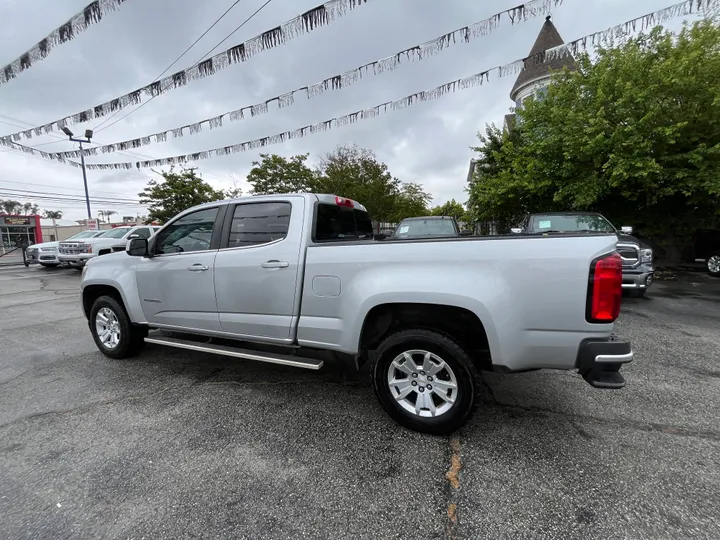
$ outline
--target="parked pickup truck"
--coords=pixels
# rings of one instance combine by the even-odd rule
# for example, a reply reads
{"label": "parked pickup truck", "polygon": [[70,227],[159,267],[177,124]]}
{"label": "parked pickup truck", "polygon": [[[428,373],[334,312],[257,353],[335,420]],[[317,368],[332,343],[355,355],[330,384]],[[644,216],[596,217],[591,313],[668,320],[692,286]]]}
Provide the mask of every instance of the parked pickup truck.
{"label": "parked pickup truck", "polygon": [[[26,251],[26,262],[30,264],[38,263],[42,266],[51,268],[59,266],[60,262],[58,258],[58,251],[59,241],[51,241],[38,244],[34,244],[29,246]],[[68,238],[67,240],[72,240],[89,238],[97,236],[104,233],[106,231],[90,230],[82,231]]]}
{"label": "parked pickup truck", "polygon": [[378,400],[393,419],[411,429],[433,433],[449,433],[468,420],[484,388],[477,377],[480,370],[515,372],[544,368],[577,370],[593,387],[619,389],[626,383],[618,370],[634,357],[629,342],[613,336],[613,324],[620,311],[622,270],[614,233],[587,233],[550,236],[511,236],[447,238],[439,240],[373,240],[373,228],[365,208],[357,202],[332,195],[294,194],[259,196],[209,203],[182,212],[151,238],[130,239],[126,251],[92,259],[82,271],[82,306],[98,350],[114,359],[137,354],[144,342],[308,369],[321,369],[328,350],[336,360],[353,362],[358,369],[367,361]]}
{"label": "parked pickup truck", "polygon": [[105,231],[98,237],[81,239],[83,240],[69,239],[59,243],[58,258],[60,263],[67,266],[80,267],[84,266],[89,259],[97,256],[125,250],[128,240],[135,237],[148,238],[161,227],[154,226],[120,226]]}
{"label": "parked pickup truck", "polygon": [[651,285],[654,277],[653,252],[651,248],[632,235],[632,227],[627,226],[618,231],[605,217],[598,213],[586,212],[556,212],[529,214],[517,229],[512,229],[513,233],[541,234],[576,233],[594,233],[601,232],[615,234],[617,238],[617,250],[622,260],[623,273],[622,278],[622,287],[628,296],[635,297],[642,297]]}
{"label": "parked pickup truck", "polygon": [[464,236],[470,236],[473,232],[469,230],[461,230],[456,220],[450,216],[421,216],[403,219],[388,238],[399,239],[426,238],[444,238]]}

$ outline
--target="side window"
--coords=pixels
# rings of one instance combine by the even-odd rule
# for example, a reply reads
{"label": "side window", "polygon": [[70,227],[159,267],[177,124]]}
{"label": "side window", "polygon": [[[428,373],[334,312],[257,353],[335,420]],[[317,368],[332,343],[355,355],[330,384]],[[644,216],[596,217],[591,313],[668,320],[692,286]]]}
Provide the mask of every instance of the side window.
{"label": "side window", "polygon": [[151,234],[149,229],[147,228],[141,228],[136,230],[135,230],[133,234],[137,234],[139,238],[145,238],[145,239],[149,238]]}
{"label": "side window", "polygon": [[369,214],[365,212],[357,210],[354,210],[355,221],[356,225],[356,232],[359,238],[366,237],[372,238],[374,233],[374,229]]}
{"label": "side window", "polygon": [[367,212],[345,207],[329,204],[318,204],[317,211],[314,239],[317,242],[372,238],[373,234],[373,229],[371,221]]}
{"label": "side window", "polygon": [[270,202],[266,203],[252,203],[240,204],[235,207],[229,237],[228,248],[239,247],[263,244],[282,239],[287,236],[292,206],[286,202]]}
{"label": "side window", "polygon": [[197,211],[189,214],[173,222],[157,235],[155,243],[155,254],[165,254],[209,250],[213,229],[218,211],[217,207]]}

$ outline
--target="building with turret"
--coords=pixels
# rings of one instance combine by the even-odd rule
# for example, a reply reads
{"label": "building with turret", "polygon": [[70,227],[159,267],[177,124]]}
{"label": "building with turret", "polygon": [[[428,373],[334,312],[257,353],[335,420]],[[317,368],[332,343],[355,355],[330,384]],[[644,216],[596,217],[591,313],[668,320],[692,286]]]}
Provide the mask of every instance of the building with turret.
{"label": "building with turret", "polygon": [[[572,56],[568,54],[548,61],[538,62],[535,56],[546,50],[559,46],[565,43],[552,21],[548,15],[531,49],[525,62],[525,68],[518,76],[509,95],[514,104],[515,109],[520,108],[525,100],[532,98],[539,98],[546,92],[553,73],[565,68],[576,69],[576,63]],[[510,130],[515,126],[516,113],[505,114],[503,125],[504,130]],[[470,163],[467,180],[469,184],[475,171],[476,160],[472,159]]]}

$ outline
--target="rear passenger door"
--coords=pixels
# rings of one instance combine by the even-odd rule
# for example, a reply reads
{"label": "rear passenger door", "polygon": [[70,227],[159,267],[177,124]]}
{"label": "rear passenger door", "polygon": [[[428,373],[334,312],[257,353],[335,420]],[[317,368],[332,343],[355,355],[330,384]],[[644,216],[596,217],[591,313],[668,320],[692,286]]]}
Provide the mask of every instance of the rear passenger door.
{"label": "rear passenger door", "polygon": [[223,331],[242,337],[259,338],[265,341],[289,342],[293,339],[292,330],[299,306],[300,272],[304,259],[301,255],[305,206],[305,200],[299,197],[266,201],[237,203],[228,210],[221,247],[215,260],[215,290],[220,322]]}

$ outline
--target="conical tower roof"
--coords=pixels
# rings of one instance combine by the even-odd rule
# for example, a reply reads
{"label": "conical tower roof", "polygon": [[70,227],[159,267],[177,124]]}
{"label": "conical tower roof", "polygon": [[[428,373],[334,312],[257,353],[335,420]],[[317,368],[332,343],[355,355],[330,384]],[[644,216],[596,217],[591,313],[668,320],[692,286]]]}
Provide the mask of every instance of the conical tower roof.
{"label": "conical tower roof", "polygon": [[[515,101],[517,92],[528,83],[532,81],[548,75],[553,71],[558,71],[565,67],[572,69],[576,67],[574,59],[569,55],[563,57],[554,59],[548,62],[534,63],[530,60],[526,61],[526,69],[520,73],[511,91],[510,96],[513,101]],[[564,44],[565,43],[551,20],[551,16],[547,16],[545,21],[533,46],[528,56],[531,57],[544,51]]]}

